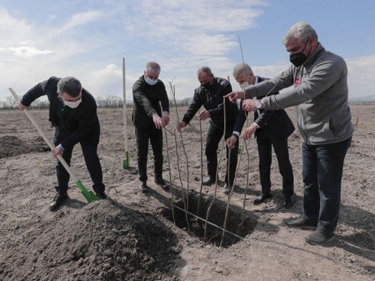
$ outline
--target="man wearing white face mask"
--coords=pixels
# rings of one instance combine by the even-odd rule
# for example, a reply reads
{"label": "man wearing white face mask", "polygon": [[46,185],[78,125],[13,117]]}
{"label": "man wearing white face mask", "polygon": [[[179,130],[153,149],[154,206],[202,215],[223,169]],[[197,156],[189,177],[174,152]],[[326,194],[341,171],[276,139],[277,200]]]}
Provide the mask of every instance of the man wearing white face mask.
{"label": "man wearing white face mask", "polygon": [[[52,151],[53,156],[61,155],[70,166],[70,164],[73,148],[75,144],[80,143],[87,167],[93,182],[93,188],[98,197],[101,199],[107,198],[103,181],[101,165],[97,153],[97,147],[99,142],[100,132],[100,126],[97,114],[97,107],[96,102],[92,95],[82,87],[80,81],[73,77],[66,77],[61,79],[56,77],[51,78],[38,84],[29,90],[22,98],[18,106],[22,110],[27,109],[34,100],[46,94],[50,103],[49,114],[49,119],[55,129],[54,143],[56,146]],[[58,209],[68,197],[68,185],[70,177],[68,173],[59,161],[57,161],[56,170],[58,183],[55,187],[57,193],[50,205],[50,210],[54,211]]]}
{"label": "man wearing white face mask", "polygon": [[[288,138],[295,129],[290,119],[284,110],[265,110],[260,108],[254,113],[254,122],[242,132],[242,137],[247,140],[254,135],[257,140],[259,160],[259,166],[261,189],[261,194],[254,200],[254,204],[261,204],[268,198],[272,198],[271,189],[271,182],[270,177],[272,158],[272,148],[273,146],[278,161],[279,171],[283,178],[283,183],[282,187],[284,198],[283,205],[286,209],[293,207],[294,181],[292,166],[289,158],[288,145]],[[255,76],[250,66],[244,62],[236,65],[233,71],[233,75],[235,79],[240,85],[242,89],[267,79]],[[227,141],[228,147],[233,147],[238,140],[242,128],[246,119],[246,115],[242,108],[242,102],[241,100],[240,112],[236,119],[234,126],[233,135]],[[278,94],[278,92],[270,94],[273,95]]]}
{"label": "man wearing white face mask", "polygon": [[148,62],[143,74],[134,84],[132,89],[134,104],[132,117],[135,128],[135,132],[137,143],[138,156],[137,159],[139,178],[139,190],[144,193],[148,191],[147,182],[147,161],[149,141],[150,140],[154,155],[154,169],[155,183],[161,186],[165,189],[169,188],[169,184],[165,182],[162,176],[163,166],[163,149],[162,128],[169,124],[169,101],[164,84],[161,80],[158,79],[161,69],[159,64],[155,62]]}

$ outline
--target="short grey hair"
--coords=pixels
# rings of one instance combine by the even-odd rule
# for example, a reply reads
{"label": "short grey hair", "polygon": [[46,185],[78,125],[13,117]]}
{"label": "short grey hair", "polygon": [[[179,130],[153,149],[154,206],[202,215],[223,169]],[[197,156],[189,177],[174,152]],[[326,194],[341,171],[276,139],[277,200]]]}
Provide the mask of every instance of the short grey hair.
{"label": "short grey hair", "polygon": [[253,74],[253,72],[250,66],[246,63],[240,63],[236,65],[233,70],[233,77],[236,79],[239,75],[244,74]]}
{"label": "short grey hair", "polygon": [[57,89],[58,93],[62,94],[63,93],[67,93],[69,96],[74,97],[78,97],[82,90],[82,86],[79,80],[73,77],[66,77],[61,79],[60,79],[57,85]]}
{"label": "short grey hair", "polygon": [[152,71],[158,73],[160,73],[161,69],[160,65],[157,63],[153,61],[149,62],[146,65],[145,70],[148,71]]}
{"label": "short grey hair", "polygon": [[300,42],[308,41],[306,40],[310,37],[311,37],[318,41],[318,36],[316,32],[312,27],[311,25],[306,22],[299,22],[295,24],[287,31],[282,41],[285,47],[293,36],[294,37]]}
{"label": "short grey hair", "polygon": [[212,75],[212,73],[211,69],[207,66],[203,66],[199,68],[197,72],[197,74],[201,73],[202,72],[206,73],[208,75]]}

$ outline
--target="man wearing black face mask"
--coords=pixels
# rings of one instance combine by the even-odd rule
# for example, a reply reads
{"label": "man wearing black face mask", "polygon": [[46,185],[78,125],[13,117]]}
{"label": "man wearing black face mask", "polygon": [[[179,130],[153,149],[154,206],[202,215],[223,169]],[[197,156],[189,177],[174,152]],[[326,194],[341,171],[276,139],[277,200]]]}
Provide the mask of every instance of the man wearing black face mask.
{"label": "man wearing black face mask", "polygon": [[[206,109],[199,113],[198,118],[202,121],[206,120],[210,118],[210,126],[207,135],[206,150],[208,178],[203,180],[203,185],[210,185],[216,182],[217,178],[217,153],[218,145],[224,133],[224,117],[226,125],[224,138],[227,139],[232,135],[234,123],[238,112],[237,104],[233,104],[227,99],[223,99],[224,96],[232,91],[230,83],[226,80],[222,78],[214,77],[210,68],[205,66],[198,69],[197,73],[198,79],[201,85],[195,89],[193,100],[182,120],[177,126],[178,131],[185,127],[202,106]],[[223,191],[226,193],[231,189],[234,179],[237,164],[238,146],[238,141],[233,148],[227,148],[227,156],[228,162]],[[226,115],[224,116],[224,101]]]}
{"label": "man wearing black face mask", "polygon": [[339,216],[341,185],[344,161],[347,151],[350,146],[353,132],[350,109],[348,103],[347,67],[344,59],[337,55],[325,50],[318,40],[315,30],[306,22],[299,22],[290,28],[284,37],[283,43],[290,54],[290,59],[293,65],[277,77],[249,87],[244,90],[230,93],[227,97],[234,102],[239,98],[245,98],[243,105],[244,110],[253,111],[257,109],[256,102],[249,98],[256,96],[262,96],[271,91],[278,91],[291,86],[295,86],[277,95],[265,97],[260,102],[259,107],[273,110],[296,106],[298,127],[303,139],[302,149],[304,193],[303,213],[301,217],[288,223],[288,227],[317,229],[305,238],[308,243],[315,245],[323,245],[332,239],[337,225]]}
{"label": "man wearing black face mask", "polygon": [[[300,52],[292,53],[291,51],[290,58],[290,62],[296,66],[297,67],[301,66],[307,59],[307,54],[306,56],[304,52],[306,48],[306,47],[309,42],[310,36],[308,39],[307,37],[306,43],[302,51]],[[311,52],[312,47],[311,45],[309,53],[308,54]]]}

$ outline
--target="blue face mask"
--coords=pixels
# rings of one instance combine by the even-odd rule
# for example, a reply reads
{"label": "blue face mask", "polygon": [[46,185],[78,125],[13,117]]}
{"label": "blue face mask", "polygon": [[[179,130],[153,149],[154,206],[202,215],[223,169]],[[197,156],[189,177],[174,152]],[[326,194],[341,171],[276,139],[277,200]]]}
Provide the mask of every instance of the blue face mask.
{"label": "blue face mask", "polygon": [[155,85],[158,81],[158,79],[153,80],[148,77],[146,77],[145,80],[146,83],[152,86]]}

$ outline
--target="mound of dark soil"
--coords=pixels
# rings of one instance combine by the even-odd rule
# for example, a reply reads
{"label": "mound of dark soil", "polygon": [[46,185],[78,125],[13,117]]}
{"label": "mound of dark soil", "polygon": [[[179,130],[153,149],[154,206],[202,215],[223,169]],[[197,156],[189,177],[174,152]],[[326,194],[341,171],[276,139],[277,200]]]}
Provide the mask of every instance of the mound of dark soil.
{"label": "mound of dark soil", "polygon": [[48,146],[41,137],[38,137],[34,140],[26,143],[21,140],[15,136],[4,136],[0,138],[0,159],[3,158],[15,156],[27,153],[40,152],[48,151],[50,150]]}
{"label": "mound of dark soil", "polygon": [[[173,261],[178,254],[177,238],[171,230],[156,218],[150,215],[137,212],[109,199],[91,203],[80,209],[64,209],[64,212],[59,212],[60,217],[56,216],[49,222],[43,222],[36,220],[33,224],[33,230],[22,236],[12,247],[10,255],[4,259],[8,261],[8,267],[0,263],[0,275],[3,280],[103,280],[177,280],[169,271],[174,266]],[[9,267],[9,260],[13,260],[12,267]],[[44,232],[40,233],[41,228]]]}

